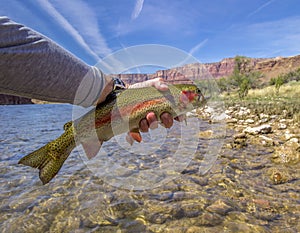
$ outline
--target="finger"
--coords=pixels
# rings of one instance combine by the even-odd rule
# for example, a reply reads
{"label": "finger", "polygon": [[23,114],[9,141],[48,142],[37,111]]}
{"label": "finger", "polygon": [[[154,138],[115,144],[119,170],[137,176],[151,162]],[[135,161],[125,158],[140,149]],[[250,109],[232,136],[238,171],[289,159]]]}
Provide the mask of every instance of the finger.
{"label": "finger", "polygon": [[165,128],[170,128],[173,124],[173,118],[169,113],[165,112],[166,113],[163,113],[160,117],[161,120],[163,125],[164,125]]}
{"label": "finger", "polygon": [[158,121],[156,116],[155,113],[151,112],[147,114],[146,118],[148,122],[149,127],[150,129],[154,129],[158,127]]}
{"label": "finger", "polygon": [[147,119],[142,119],[139,124],[139,128],[141,132],[148,132],[149,127]]}
{"label": "finger", "polygon": [[158,78],[154,78],[156,79],[151,79],[143,82],[137,83],[134,84],[129,86],[128,88],[135,88],[150,87],[154,87],[159,90],[161,91],[165,91],[168,90],[168,85],[162,80],[164,79]]}
{"label": "finger", "polygon": [[165,91],[169,89],[168,88],[167,84],[165,84],[161,78],[156,78],[155,80],[154,78],[153,86],[157,89],[161,91]]}

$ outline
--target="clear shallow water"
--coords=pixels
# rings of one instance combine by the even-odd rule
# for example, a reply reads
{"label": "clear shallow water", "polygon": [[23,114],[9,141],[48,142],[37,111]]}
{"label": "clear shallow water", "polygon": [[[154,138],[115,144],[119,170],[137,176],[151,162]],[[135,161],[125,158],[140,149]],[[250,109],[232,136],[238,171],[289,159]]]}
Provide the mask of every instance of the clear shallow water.
{"label": "clear shallow water", "polygon": [[[95,173],[87,165],[79,152],[80,148],[72,153],[57,176],[47,185],[43,186],[39,180],[37,170],[16,164],[20,158],[38,148],[61,134],[63,124],[71,119],[71,105],[23,105],[19,106],[0,106],[0,153],[1,157],[0,166],[0,232],[298,232],[300,228],[299,222],[300,196],[299,164],[289,167],[279,168],[293,174],[293,179],[286,183],[279,185],[273,185],[269,178],[269,170],[275,166],[271,162],[272,149],[258,146],[249,146],[245,149],[223,149],[219,154],[218,160],[209,173],[199,176],[199,169],[204,154],[209,153],[210,147],[221,140],[210,139],[199,141],[199,146],[191,162],[179,173],[173,174],[174,178],[160,186],[144,190],[136,190],[120,189]],[[107,143],[106,148],[114,151],[110,156],[118,161],[117,156],[123,156],[124,161],[130,161],[124,159],[124,153],[112,143]],[[203,131],[212,128],[204,121],[200,127]],[[228,129],[225,141],[230,141],[233,132]],[[135,173],[127,173],[129,178]]]}

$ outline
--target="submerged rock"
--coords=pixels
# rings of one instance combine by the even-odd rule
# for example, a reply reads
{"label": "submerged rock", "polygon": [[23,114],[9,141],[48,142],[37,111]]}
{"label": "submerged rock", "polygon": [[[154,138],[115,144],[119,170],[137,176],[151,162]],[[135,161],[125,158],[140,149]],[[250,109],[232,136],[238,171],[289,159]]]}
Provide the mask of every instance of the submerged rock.
{"label": "submerged rock", "polygon": [[222,223],[224,219],[223,218],[223,217],[217,214],[206,212],[208,213],[204,213],[196,218],[194,219],[196,220],[195,223],[196,226],[208,226],[212,227]]}
{"label": "submerged rock", "polygon": [[200,131],[198,135],[199,138],[204,139],[208,139],[212,137],[213,135],[213,131],[211,130],[208,130],[204,131]]}
{"label": "submerged rock", "polygon": [[298,142],[288,141],[283,145],[279,147],[276,148],[274,153],[272,157],[273,161],[273,162],[277,163],[290,164],[296,164],[300,162],[300,146]]}
{"label": "submerged rock", "polygon": [[216,213],[221,215],[225,215],[229,212],[233,210],[233,208],[225,203],[225,202],[221,200],[218,200],[211,205],[206,208],[206,210],[212,213]]}
{"label": "submerged rock", "polygon": [[285,183],[289,180],[289,176],[288,175],[285,171],[277,169],[272,169],[271,172],[270,178],[272,182],[272,183],[276,185]]}

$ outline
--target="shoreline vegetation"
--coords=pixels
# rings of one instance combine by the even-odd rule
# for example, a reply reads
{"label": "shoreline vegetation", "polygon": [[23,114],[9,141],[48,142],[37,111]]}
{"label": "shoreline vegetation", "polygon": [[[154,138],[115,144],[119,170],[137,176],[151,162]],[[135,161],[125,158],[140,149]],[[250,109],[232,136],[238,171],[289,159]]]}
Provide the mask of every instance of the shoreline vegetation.
{"label": "shoreline vegetation", "polygon": [[221,97],[224,101],[226,108],[235,106],[236,105],[252,109],[256,113],[263,113],[271,115],[283,115],[287,117],[291,118],[296,122],[300,123],[300,98],[299,100],[300,92],[300,81],[292,81],[282,85],[279,92],[278,92],[274,86],[268,86],[261,89],[250,89],[246,97],[240,99],[237,92],[226,93],[222,93]]}
{"label": "shoreline vegetation", "polygon": [[221,91],[221,98],[224,102],[227,108],[235,106],[238,106],[250,109],[256,114],[281,115],[284,117],[291,118],[296,123],[300,123],[300,98],[299,100],[300,92],[300,67],[294,70],[284,74],[278,74],[277,76],[270,78],[267,83],[263,73],[253,70],[247,68],[250,62],[249,58],[241,56],[235,56],[235,66],[232,75],[227,77],[221,78],[216,81]]}

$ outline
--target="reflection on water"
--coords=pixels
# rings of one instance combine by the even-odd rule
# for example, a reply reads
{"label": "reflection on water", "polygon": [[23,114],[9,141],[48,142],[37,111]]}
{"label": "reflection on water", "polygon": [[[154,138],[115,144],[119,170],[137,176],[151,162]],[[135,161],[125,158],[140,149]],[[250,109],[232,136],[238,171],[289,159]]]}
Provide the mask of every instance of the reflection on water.
{"label": "reflection on water", "polygon": [[[191,232],[298,232],[300,228],[299,220],[300,192],[300,180],[296,178],[286,183],[278,185],[273,185],[268,176],[268,171],[272,166],[271,157],[272,149],[260,146],[249,146],[243,149],[221,149],[216,163],[210,171],[204,175],[199,175],[199,167],[205,156],[219,140],[214,138],[200,140],[197,150],[192,159],[182,172],[161,186],[144,190],[136,190],[120,189],[105,177],[96,174],[83,161],[79,148],[72,153],[57,176],[47,185],[43,186],[38,178],[38,171],[29,167],[18,165],[18,159],[60,135],[64,123],[71,119],[71,105],[23,105],[21,106],[0,106],[0,151],[1,155],[0,170],[0,232]],[[148,158],[155,167],[156,156],[152,158],[140,157],[136,166],[151,166],[146,163]],[[286,168],[294,173],[295,177],[299,177],[299,169],[294,166]],[[207,123],[202,122],[201,129],[205,130],[213,127]],[[228,130],[225,140],[231,140],[233,131]],[[105,146],[107,150],[114,149],[113,141]],[[110,159],[116,160],[117,152],[110,154]],[[134,173],[123,176],[132,177]],[[219,129],[216,123],[214,130]]]}

